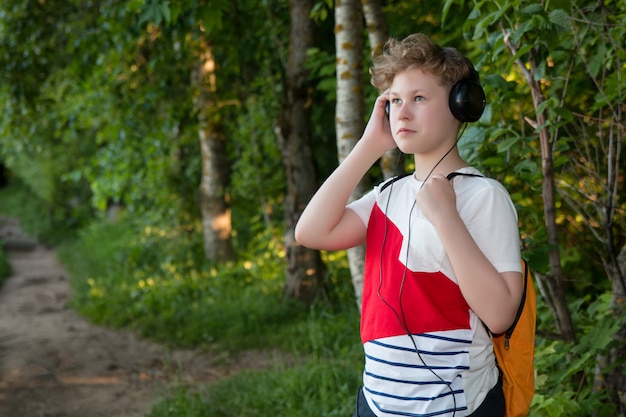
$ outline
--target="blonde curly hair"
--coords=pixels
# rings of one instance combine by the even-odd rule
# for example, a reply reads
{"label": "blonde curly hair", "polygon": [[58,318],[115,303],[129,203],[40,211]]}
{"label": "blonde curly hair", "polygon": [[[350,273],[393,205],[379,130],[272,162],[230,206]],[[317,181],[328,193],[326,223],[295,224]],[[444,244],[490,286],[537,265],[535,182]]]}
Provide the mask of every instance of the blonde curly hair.
{"label": "blonde curly hair", "polygon": [[396,74],[408,70],[418,68],[439,77],[442,86],[452,87],[459,80],[469,77],[471,71],[470,67],[471,63],[456,49],[451,47],[442,47],[432,42],[426,34],[417,33],[408,36],[402,40],[391,38],[385,44],[380,54],[373,56],[373,65],[370,69],[371,79],[371,84],[381,92],[387,90],[391,85]]}

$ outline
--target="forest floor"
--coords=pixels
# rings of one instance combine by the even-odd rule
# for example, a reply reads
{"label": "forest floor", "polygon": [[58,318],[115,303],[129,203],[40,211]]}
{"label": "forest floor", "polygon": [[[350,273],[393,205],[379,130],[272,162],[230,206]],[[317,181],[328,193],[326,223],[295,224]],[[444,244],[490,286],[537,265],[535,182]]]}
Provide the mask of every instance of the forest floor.
{"label": "forest floor", "polygon": [[55,250],[45,247],[23,235],[16,221],[0,217],[0,241],[4,241],[5,251],[14,274],[0,287],[0,417],[142,417],[149,413],[155,403],[168,394],[168,389],[175,385],[202,386],[245,369],[258,369],[270,367],[273,355],[260,352],[246,352],[235,357],[225,354],[218,355],[194,350],[171,350],[159,344],[144,340],[127,330],[115,330],[91,324],[68,306],[71,295],[68,273],[58,261]]}

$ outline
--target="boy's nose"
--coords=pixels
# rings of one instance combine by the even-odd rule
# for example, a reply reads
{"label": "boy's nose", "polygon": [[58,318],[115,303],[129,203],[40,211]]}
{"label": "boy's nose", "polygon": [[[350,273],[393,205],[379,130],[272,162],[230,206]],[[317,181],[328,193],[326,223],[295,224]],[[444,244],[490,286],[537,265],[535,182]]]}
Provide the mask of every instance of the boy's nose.
{"label": "boy's nose", "polygon": [[405,103],[402,103],[396,110],[398,119],[405,119],[410,118],[411,114],[410,109]]}

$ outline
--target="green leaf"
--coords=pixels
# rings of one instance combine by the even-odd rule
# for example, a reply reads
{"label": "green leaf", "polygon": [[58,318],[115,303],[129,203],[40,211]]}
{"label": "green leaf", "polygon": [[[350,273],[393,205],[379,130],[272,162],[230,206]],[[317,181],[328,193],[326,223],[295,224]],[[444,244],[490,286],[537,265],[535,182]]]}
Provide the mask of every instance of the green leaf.
{"label": "green leaf", "polygon": [[143,25],[145,23],[151,23],[155,25],[159,25],[163,22],[167,23],[170,21],[169,0],[166,0],[162,2],[158,0],[152,0],[147,2],[140,15],[139,21],[139,25]]}
{"label": "green leaf", "polygon": [[498,143],[497,149],[499,153],[508,151],[509,149],[520,141],[520,137],[519,136],[515,136],[513,137],[509,137]]}
{"label": "green leaf", "polygon": [[482,165],[486,167],[499,167],[504,166],[504,162],[502,158],[500,157],[488,157],[482,161]]}
{"label": "green leaf", "polygon": [[520,10],[520,14],[527,15],[535,15],[543,12],[543,7],[540,3],[536,3],[528,6],[524,7]]}
{"label": "green leaf", "polygon": [[454,0],[446,0],[444,4],[443,3],[441,22],[441,26],[443,27],[445,23],[446,18],[450,9],[450,8],[454,2]]}
{"label": "green leaf", "polygon": [[556,107],[558,106],[558,102],[556,98],[555,97],[551,97],[545,100],[538,106],[537,111],[538,114],[542,114],[545,112],[546,108],[552,107]]}
{"label": "green leaf", "polygon": [[531,44],[526,44],[519,49],[513,57],[513,60],[520,58],[531,50],[534,46]]}
{"label": "green leaf", "polygon": [[564,10],[560,9],[555,9],[549,13],[548,17],[550,22],[560,27],[565,30],[570,30],[570,17]]}
{"label": "green leaf", "polygon": [[595,52],[591,58],[588,63],[588,71],[592,77],[597,78],[599,74],[605,63],[606,50],[604,45],[596,45]]}
{"label": "green leaf", "polygon": [[228,1],[222,0],[215,0],[198,8],[198,18],[203,24],[205,30],[209,33],[219,30],[222,28],[223,15],[229,4]]}
{"label": "green leaf", "polygon": [[534,162],[530,160],[523,160],[514,167],[514,170],[517,175],[519,175],[525,172],[530,172],[532,173],[537,172],[537,164]]}
{"label": "green leaf", "polygon": [[556,157],[554,161],[554,167],[559,167],[564,165],[568,163],[570,159],[568,156],[564,155],[559,155],[561,156]]}
{"label": "green leaf", "polygon": [[491,86],[496,90],[500,92],[505,91],[510,89],[509,84],[500,74],[489,74],[483,78],[483,83]]}

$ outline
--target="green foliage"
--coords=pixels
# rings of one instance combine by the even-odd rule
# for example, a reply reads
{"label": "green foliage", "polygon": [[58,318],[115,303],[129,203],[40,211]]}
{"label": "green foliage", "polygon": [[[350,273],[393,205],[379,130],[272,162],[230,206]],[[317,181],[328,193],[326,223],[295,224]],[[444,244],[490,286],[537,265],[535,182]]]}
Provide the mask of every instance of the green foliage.
{"label": "green foliage", "polygon": [[177,346],[196,346],[232,338],[234,344],[244,349],[253,343],[272,337],[274,331],[261,331],[257,323],[263,322],[286,325],[293,319],[298,317],[298,309],[280,300],[282,271],[280,258],[262,256],[256,259],[243,259],[239,264],[212,266],[202,260],[201,232],[190,226],[185,233],[178,233],[176,228],[164,228],[162,222],[157,226],[122,219],[116,224],[95,224],[81,232],[76,241],[62,248],[61,257],[71,271],[75,290],[73,305],[82,313],[96,322],[114,326],[127,326],[136,328],[145,336]]}
{"label": "green foliage", "polygon": [[[610,307],[611,293],[605,293],[594,301],[588,297],[574,301],[569,305],[580,330],[579,340],[574,344],[539,337],[535,354],[535,367],[537,371],[536,390],[530,415],[534,417],[573,416],[586,416],[590,415],[607,416],[615,416],[616,406],[608,401],[607,393],[594,389],[593,376],[598,364],[598,357],[607,354],[609,349],[613,348],[617,342],[615,336],[620,327],[626,323],[626,317],[615,317]],[[622,358],[618,363],[608,365],[612,367],[623,367],[626,358]],[[540,316],[540,321],[548,321],[545,310]]]}
{"label": "green foliage", "polygon": [[[546,253],[549,248],[540,240],[545,235],[543,213],[541,162],[544,153],[540,148],[538,132],[545,127],[549,136],[557,185],[556,206],[559,212],[557,220],[564,244],[562,250],[577,252],[580,258],[605,259],[615,256],[626,242],[620,237],[610,245],[596,244],[610,240],[604,234],[609,223],[613,229],[612,236],[625,236],[626,224],[622,209],[615,211],[610,220],[600,213],[605,206],[624,207],[615,188],[606,188],[613,171],[620,168],[613,162],[624,158],[624,149],[606,131],[620,126],[619,116],[612,103],[624,101],[624,89],[616,88],[613,79],[623,77],[623,70],[617,63],[626,60],[626,50],[619,45],[624,32],[623,25],[612,25],[614,16],[624,12],[619,4],[607,4],[605,8],[574,1],[549,2],[544,4],[521,0],[502,2],[475,2],[464,24],[464,32],[471,34],[472,41],[481,40],[480,48],[483,53],[478,63],[489,104],[479,126],[472,131],[471,152],[465,152],[471,162],[502,181],[508,188],[517,206],[525,240],[530,243],[542,271],[547,272],[547,262],[538,260],[539,249]],[[540,81],[542,100],[535,110],[528,82],[531,68],[534,80]],[[546,126],[535,125],[538,113],[546,117]],[[453,4],[469,2],[448,0],[444,5],[444,14]],[[603,265],[593,262],[592,269],[604,275]],[[580,233],[582,228],[589,228],[592,233]],[[589,205],[589,200],[599,202]],[[602,77],[595,77],[602,70]],[[581,22],[595,22],[589,25]]]}
{"label": "green foliage", "polygon": [[232,165],[232,172],[230,194],[237,203],[233,208],[233,227],[238,230],[236,240],[244,244],[262,233],[264,229],[280,223],[283,217],[282,204],[285,188],[285,172],[280,169],[281,163],[281,152],[273,134],[272,125],[277,105],[275,96],[260,96],[248,98],[246,104],[237,118],[237,123],[230,127],[233,136],[247,139],[238,143],[232,144],[231,153],[239,155]]}
{"label": "green foliage", "polygon": [[169,1],[149,0],[143,4],[141,14],[139,20],[139,24],[141,25],[148,22],[158,25],[170,22],[171,16],[169,5]]}
{"label": "green foliage", "polygon": [[[322,349],[329,340],[317,341],[310,339],[312,329],[301,326],[301,320],[308,314],[303,306],[284,300],[281,293],[284,280],[282,245],[278,243],[282,235],[271,230],[260,231],[247,248],[239,249],[240,258],[237,262],[215,266],[203,259],[201,232],[196,226],[166,228],[162,220],[155,225],[123,217],[116,223],[96,223],[81,231],[77,239],[64,245],[60,251],[60,256],[71,272],[74,291],[72,304],[81,312],[95,322],[109,325],[134,327],[143,335],[172,345],[190,347],[217,343],[229,345],[225,348],[237,350],[254,346],[277,345],[290,349],[313,351]],[[336,299],[354,297],[345,286],[336,285],[344,291],[330,290]],[[337,325],[321,310],[317,322],[325,321],[325,326],[333,327]],[[306,345],[293,345],[293,340],[309,339]],[[344,337],[336,336],[332,343],[343,343]],[[339,269],[346,269],[345,260]],[[285,332],[294,337],[284,337]]]}
{"label": "green foliage", "polygon": [[38,195],[33,193],[31,188],[26,186],[18,179],[12,179],[8,186],[0,189],[0,213],[19,220],[20,226],[26,234],[35,238],[42,243],[49,245],[56,245],[74,235],[77,226],[74,219],[81,217],[81,207],[75,207],[76,217],[66,217],[58,212],[49,202],[41,199]]}

